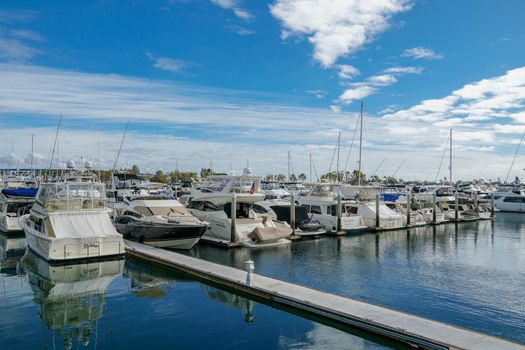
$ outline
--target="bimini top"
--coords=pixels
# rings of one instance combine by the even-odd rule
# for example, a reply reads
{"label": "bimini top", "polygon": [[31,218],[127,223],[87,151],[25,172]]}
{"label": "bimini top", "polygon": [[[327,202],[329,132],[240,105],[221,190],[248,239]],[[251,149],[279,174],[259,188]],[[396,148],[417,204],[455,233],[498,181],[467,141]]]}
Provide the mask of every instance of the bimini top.
{"label": "bimini top", "polygon": [[38,189],[36,188],[16,188],[14,189],[2,189],[1,191],[6,197],[17,198],[34,198],[37,193]]}
{"label": "bimini top", "polygon": [[215,192],[226,193],[250,193],[248,194],[260,193],[260,177],[252,176],[243,176],[221,175],[214,175],[201,182],[192,184],[193,188],[192,195],[196,193],[211,193]]}
{"label": "bimini top", "polygon": [[106,210],[105,184],[97,182],[58,182],[56,183],[46,183],[42,185],[36,196],[36,201],[42,205],[48,211],[68,211],[91,210]]}

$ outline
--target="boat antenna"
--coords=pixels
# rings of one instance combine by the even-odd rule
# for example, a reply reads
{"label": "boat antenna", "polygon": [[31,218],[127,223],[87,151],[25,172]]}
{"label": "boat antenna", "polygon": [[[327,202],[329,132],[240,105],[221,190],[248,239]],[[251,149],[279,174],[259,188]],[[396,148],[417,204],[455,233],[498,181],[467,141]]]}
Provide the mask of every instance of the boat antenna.
{"label": "boat antenna", "polygon": [[340,144],[341,132],[338,133],[337,149],[337,153],[336,170],[336,175],[337,183],[341,182],[340,181],[339,170],[340,149]]}
{"label": "boat antenna", "polygon": [[54,143],[53,149],[52,150],[52,154],[50,160],[48,171],[48,175],[50,173],[54,156],[57,142],[59,132],[61,124],[62,118],[62,114],[61,112],[57,128]]}
{"label": "boat antenna", "polygon": [[13,154],[15,142],[14,140],[12,143],[12,145],[9,155],[8,168],[11,168],[11,158]]}
{"label": "boat antenna", "polygon": [[507,183],[516,158],[519,151],[521,145],[525,136],[525,132],[524,132],[521,137],[520,141],[516,149],[512,162],[506,177],[505,183]]}
{"label": "boat antenna", "polygon": [[444,158],[445,155],[448,148],[450,136],[447,139],[443,152],[439,165],[434,182],[437,183],[437,182]]}
{"label": "boat antenna", "polygon": [[31,164],[31,173],[33,173],[34,169],[33,170],[34,153],[34,134],[32,134],[31,137],[31,156],[30,160]]}
{"label": "boat antenna", "polygon": [[129,123],[129,119],[126,124],[123,136],[119,147],[118,152],[115,159],[111,173],[113,178],[113,174],[116,168],[117,163],[122,149],[123,143],[128,129]]}

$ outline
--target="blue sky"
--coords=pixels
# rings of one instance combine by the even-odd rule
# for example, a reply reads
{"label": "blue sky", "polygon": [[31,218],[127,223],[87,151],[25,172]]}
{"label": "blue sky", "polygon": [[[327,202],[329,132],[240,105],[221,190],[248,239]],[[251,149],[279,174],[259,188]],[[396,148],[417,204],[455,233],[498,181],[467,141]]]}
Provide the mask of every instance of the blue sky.
{"label": "blue sky", "polygon": [[[521,16],[525,11],[525,2],[516,0],[499,1],[323,0],[274,0],[270,1],[218,0],[106,1],[0,1],[0,141],[0,166],[27,161],[31,134],[35,134],[37,159],[46,164],[59,113],[64,114],[59,159],[87,157],[107,167],[111,166],[126,121],[130,119],[130,133],[126,141],[120,166],[136,164],[149,169],[197,169],[211,163],[220,170],[239,170],[248,162],[257,174],[286,173],[287,151],[291,151],[295,172],[308,172],[308,153],[312,153],[319,174],[329,170],[337,133],[342,132],[341,156],[345,161],[354,130],[360,100],[365,102],[364,169],[370,174],[386,158],[377,175],[388,176],[407,158],[398,175],[407,178],[433,179],[447,175],[445,167],[437,171],[450,128],[454,129],[455,174],[458,178],[505,177],[525,125],[525,29]],[[520,176],[525,165],[520,153],[511,176]],[[348,170],[357,166],[355,147],[349,157]]]}

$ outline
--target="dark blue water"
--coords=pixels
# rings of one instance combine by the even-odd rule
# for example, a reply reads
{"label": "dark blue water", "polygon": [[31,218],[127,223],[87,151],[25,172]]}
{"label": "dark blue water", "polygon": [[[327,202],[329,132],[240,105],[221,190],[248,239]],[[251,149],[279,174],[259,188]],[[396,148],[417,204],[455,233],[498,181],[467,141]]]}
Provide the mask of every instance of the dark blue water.
{"label": "dark blue water", "polygon": [[200,246],[189,254],[212,261],[242,268],[246,260],[253,259],[258,273],[381,305],[519,342],[525,343],[525,214],[498,213],[495,222],[483,221],[387,232],[339,238],[324,238],[294,243],[290,246],[255,250],[241,249],[226,251],[211,246]]}
{"label": "dark blue water", "polygon": [[328,326],[241,297],[237,295],[190,280],[163,269],[131,259],[62,266],[51,266],[32,254],[26,254],[22,259],[25,249],[16,249],[21,243],[0,236],[0,342],[2,350],[15,349],[211,349],[386,349],[390,348]]}

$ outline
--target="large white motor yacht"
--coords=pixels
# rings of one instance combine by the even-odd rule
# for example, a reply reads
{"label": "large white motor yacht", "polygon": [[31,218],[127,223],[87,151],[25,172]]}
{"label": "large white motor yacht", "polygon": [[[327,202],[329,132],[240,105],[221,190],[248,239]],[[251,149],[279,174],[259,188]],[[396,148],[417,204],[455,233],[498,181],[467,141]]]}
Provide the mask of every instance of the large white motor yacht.
{"label": "large white motor yacht", "polygon": [[[263,247],[287,244],[291,242],[285,238],[292,234],[292,229],[287,223],[273,221],[270,217],[258,217],[252,209],[253,203],[264,200],[264,195],[260,190],[260,177],[252,176],[250,169],[245,169],[243,176],[230,175],[221,175],[211,176],[201,183],[194,183],[186,205],[190,212],[202,220],[208,222],[209,226],[201,239],[224,244],[237,242],[244,246],[251,247]],[[232,224],[232,201],[236,201],[234,222]],[[235,230],[232,235],[232,226]]]}
{"label": "large white motor yacht", "polygon": [[312,219],[319,221],[327,231],[337,231],[337,195],[342,195],[341,230],[348,232],[362,231],[367,227],[360,213],[348,211],[348,205],[350,201],[345,199],[341,193],[341,186],[336,184],[319,184],[314,186],[306,196],[301,196],[297,199],[299,204],[306,207]]}
{"label": "large white motor yacht", "polygon": [[29,248],[42,257],[50,261],[61,261],[78,259],[121,255],[125,253],[123,238],[115,229],[108,214],[104,183],[96,182],[56,182],[42,184],[37,194],[35,203],[29,213],[19,218],[19,223],[25,233]]}
{"label": "large white motor yacht", "polygon": [[525,193],[522,189],[518,188],[501,188],[494,192],[494,203],[495,207],[501,211],[512,212],[525,212]]}

